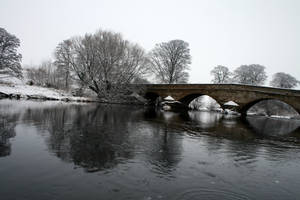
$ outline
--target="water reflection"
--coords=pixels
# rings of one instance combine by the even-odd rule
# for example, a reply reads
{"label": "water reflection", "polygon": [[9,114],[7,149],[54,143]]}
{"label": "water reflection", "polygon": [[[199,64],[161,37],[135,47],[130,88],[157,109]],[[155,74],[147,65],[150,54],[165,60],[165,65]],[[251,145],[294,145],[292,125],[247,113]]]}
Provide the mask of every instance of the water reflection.
{"label": "water reflection", "polygon": [[192,111],[188,111],[188,114],[191,120],[197,122],[200,127],[203,128],[210,128],[216,126],[219,122],[222,117],[222,115],[221,113],[211,112],[204,112]]}
{"label": "water reflection", "polygon": [[223,114],[213,112],[189,111],[188,114],[190,121],[195,122],[194,124],[198,130],[209,130],[209,132],[213,132],[218,133],[222,135],[232,137],[236,136],[240,136],[240,140],[243,137],[257,137],[255,136],[264,137],[272,136],[275,137],[281,137],[289,135],[299,129],[300,125],[300,120],[293,120],[273,118],[258,116],[250,116],[245,119],[236,116],[228,115],[221,115]]}
{"label": "water reflection", "polygon": [[[292,199],[300,194],[297,186],[300,184],[300,178],[294,175],[298,172],[300,166],[299,151],[299,121],[276,120],[259,117],[249,117],[245,119],[213,113],[196,111],[186,112],[168,112],[140,107],[128,106],[87,104],[83,105],[60,103],[9,101],[0,101],[0,157],[0,183],[1,187],[0,196],[4,199],[36,199],[42,195],[43,199],[84,199],[98,199],[100,195],[104,199],[197,199],[202,198],[221,199],[270,199],[275,192],[281,199]],[[10,193],[16,186],[18,193]],[[283,141],[282,138],[291,138]]]}
{"label": "water reflection", "polygon": [[254,116],[256,117],[251,116],[253,117],[247,117],[247,120],[250,125],[255,131],[257,133],[264,136],[275,136],[275,137],[287,135],[298,129],[300,126],[300,120],[296,120],[290,119],[291,120],[285,119],[279,119],[266,117]]}
{"label": "water reflection", "polygon": [[46,130],[50,133],[47,138],[47,144],[51,152],[55,153],[55,155],[65,161],[72,162],[76,165],[83,167],[89,172],[99,171],[99,170],[113,167],[124,159],[129,159],[133,156],[131,148],[135,147],[128,142],[129,131],[128,131],[134,121],[134,112],[128,113],[127,110],[121,107],[101,106],[94,105],[85,107],[79,106],[64,107],[60,108],[55,107],[48,110],[36,110],[25,113],[24,117],[38,123],[37,127],[42,130]]}
{"label": "water reflection", "polygon": [[17,115],[7,116],[2,113],[0,113],[0,157],[2,157],[7,156],[11,154],[11,146],[10,139],[16,136],[15,130],[14,129],[16,125],[17,117]]}
{"label": "water reflection", "polygon": [[[138,123],[145,115],[149,111],[139,107],[130,107],[130,113],[127,106],[93,105],[70,105],[53,103],[43,107],[38,106],[26,107],[20,110],[21,121],[32,124],[45,139],[50,152],[64,161],[73,163],[84,168],[88,172],[95,172],[104,169],[108,169],[133,158],[138,151],[142,151],[144,158],[148,162],[161,169],[169,170],[180,161],[181,145],[175,134],[169,134],[169,128],[167,124],[154,123],[144,124]],[[1,124],[1,155],[9,154],[11,148],[8,138],[15,135],[13,124],[8,127],[8,123]],[[164,115],[152,113],[151,115],[157,116],[166,121],[175,121],[177,114]],[[4,106],[0,108],[6,111],[6,121],[15,115],[10,106]],[[34,105],[39,103],[31,102]],[[139,141],[144,141],[141,145]]]}
{"label": "water reflection", "polygon": [[[180,158],[181,144],[179,144],[177,136],[173,133],[175,129],[185,129],[201,134],[206,133],[231,139],[254,139],[258,136],[284,136],[297,130],[300,126],[300,122],[296,120],[290,120],[274,119],[263,117],[247,117],[246,122],[239,118],[212,112],[191,111],[178,113],[159,111],[153,109],[137,108],[130,108],[132,112],[128,112],[128,107],[124,106],[94,105],[74,105],[45,103],[41,107],[41,103],[30,103],[18,102],[19,106],[13,106],[11,101],[3,101],[0,107],[1,115],[0,156],[10,155],[11,149],[11,145],[8,139],[15,136],[15,126],[18,119],[33,123],[40,133],[45,135],[46,141],[50,151],[63,160],[69,162],[73,162],[77,165],[84,167],[88,171],[96,171],[106,168],[112,167],[123,160],[134,158],[134,152],[141,147],[136,140],[145,140],[142,150],[146,152],[150,160],[166,166],[171,166],[179,162]],[[139,123],[144,119],[148,123]],[[50,134],[45,134],[46,131]]]}

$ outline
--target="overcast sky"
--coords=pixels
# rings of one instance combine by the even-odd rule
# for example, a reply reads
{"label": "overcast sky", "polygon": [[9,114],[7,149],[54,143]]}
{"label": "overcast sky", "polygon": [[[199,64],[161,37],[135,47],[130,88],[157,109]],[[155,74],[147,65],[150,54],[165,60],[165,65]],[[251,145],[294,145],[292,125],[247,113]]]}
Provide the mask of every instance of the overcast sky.
{"label": "overcast sky", "polygon": [[92,33],[99,29],[110,30],[122,33],[125,39],[138,43],[148,51],[153,48],[156,43],[164,42],[174,39],[180,39],[189,43],[192,57],[192,62],[190,74],[190,83],[207,83],[211,81],[210,70],[217,65],[223,65],[228,67],[232,70],[243,64],[260,64],[265,66],[269,78],[276,72],[285,72],[291,74],[300,80],[300,0],[176,0],[91,0],[1,0],[0,9],[0,27],[4,28],[9,32],[16,35],[21,41],[20,51],[23,56],[23,64],[38,64],[42,61],[53,56],[53,51],[58,43],[72,36],[81,35],[85,33]]}

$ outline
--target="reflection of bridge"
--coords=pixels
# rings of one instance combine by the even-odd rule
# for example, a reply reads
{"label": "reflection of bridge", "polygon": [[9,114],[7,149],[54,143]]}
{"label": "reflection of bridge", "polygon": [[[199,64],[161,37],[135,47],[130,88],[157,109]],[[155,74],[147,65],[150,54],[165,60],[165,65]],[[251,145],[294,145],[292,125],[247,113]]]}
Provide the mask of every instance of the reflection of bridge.
{"label": "reflection of bridge", "polygon": [[244,115],[250,107],[262,100],[272,99],[276,99],[286,103],[293,107],[300,114],[300,90],[294,90],[284,89],[265,87],[245,85],[231,84],[146,84],[146,98],[154,100],[159,96],[163,98],[167,96],[172,96],[176,100],[187,106],[193,99],[202,95],[207,95],[213,98],[223,107],[225,102],[232,101],[236,102],[239,106],[237,109]]}

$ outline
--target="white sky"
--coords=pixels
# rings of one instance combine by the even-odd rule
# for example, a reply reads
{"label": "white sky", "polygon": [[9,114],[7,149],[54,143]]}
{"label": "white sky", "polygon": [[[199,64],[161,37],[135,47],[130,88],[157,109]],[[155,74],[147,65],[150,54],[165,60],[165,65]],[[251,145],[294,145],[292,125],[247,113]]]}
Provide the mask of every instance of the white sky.
{"label": "white sky", "polygon": [[111,30],[122,33],[125,39],[138,43],[148,51],[153,48],[156,43],[164,42],[174,39],[181,39],[189,43],[192,57],[192,62],[190,74],[190,83],[207,83],[211,82],[210,70],[217,65],[224,65],[233,70],[242,64],[261,64],[265,66],[270,80],[273,73],[282,72],[290,73],[300,81],[300,0],[170,0],[93,0],[0,0],[0,27],[4,28],[9,32],[16,35],[21,41],[20,51],[23,56],[23,64],[38,64],[42,61],[51,57],[56,46],[59,42],[72,36],[81,35],[85,33],[92,33],[99,29]]}

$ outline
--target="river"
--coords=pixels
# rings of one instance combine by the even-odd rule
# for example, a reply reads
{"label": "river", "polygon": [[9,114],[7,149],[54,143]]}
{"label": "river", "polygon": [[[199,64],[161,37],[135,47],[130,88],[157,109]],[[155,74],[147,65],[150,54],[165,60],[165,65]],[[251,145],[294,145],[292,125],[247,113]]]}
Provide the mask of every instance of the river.
{"label": "river", "polygon": [[143,200],[166,199],[226,199],[230,200],[241,199],[300,199],[300,121],[251,116],[245,119],[214,113],[195,111],[181,112],[181,113],[162,111],[141,107],[120,105],[76,104],[57,102],[44,102],[0,100],[0,199],[7,200],[38,200],[113,199],[134,199]]}

